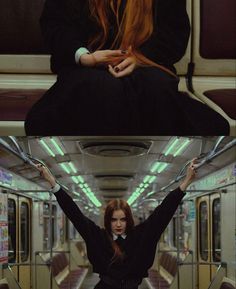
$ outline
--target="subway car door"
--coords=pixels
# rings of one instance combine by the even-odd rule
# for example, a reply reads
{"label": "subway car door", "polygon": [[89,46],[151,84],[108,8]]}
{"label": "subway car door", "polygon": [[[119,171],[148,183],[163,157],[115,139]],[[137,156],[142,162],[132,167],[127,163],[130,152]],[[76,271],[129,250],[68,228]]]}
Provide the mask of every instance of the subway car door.
{"label": "subway car door", "polygon": [[216,193],[210,195],[199,198],[197,202],[198,214],[198,247],[197,245],[198,253],[198,263],[199,261],[198,270],[198,279],[199,289],[207,289],[217,270],[217,266],[210,263],[215,262],[220,262],[221,245],[220,242],[221,237],[220,234],[221,230],[220,225],[220,193]]}
{"label": "subway car door", "polygon": [[31,285],[30,278],[31,278],[30,271],[30,265],[28,265],[30,262],[30,201],[26,198],[10,194],[8,196],[8,216],[9,238],[9,263],[17,263],[20,265],[12,266],[12,270],[14,274],[22,289],[29,289]]}

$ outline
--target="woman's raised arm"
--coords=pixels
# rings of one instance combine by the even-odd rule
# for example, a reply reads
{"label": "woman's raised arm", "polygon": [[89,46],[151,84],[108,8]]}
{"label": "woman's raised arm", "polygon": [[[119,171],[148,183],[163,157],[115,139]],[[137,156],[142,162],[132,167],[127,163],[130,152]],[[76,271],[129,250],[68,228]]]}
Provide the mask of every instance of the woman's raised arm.
{"label": "woman's raised arm", "polygon": [[147,219],[143,223],[139,225],[141,230],[145,230],[143,232],[153,240],[159,240],[160,237],[169,223],[180,203],[185,194],[184,192],[191,183],[195,179],[196,171],[195,172],[196,159],[193,159],[187,170],[186,176],[178,188],[170,192],[165,198],[162,202]]}
{"label": "woman's raised arm", "polygon": [[[72,199],[63,189],[59,187],[59,190],[56,192],[54,194],[60,206],[67,217],[68,217],[85,241],[90,240],[96,236],[101,233],[101,230],[99,226],[98,226],[92,221],[83,214],[79,208]],[[55,179],[53,175],[51,174],[47,168],[39,164],[37,166],[41,174],[46,181],[48,181],[52,189],[55,188],[56,184],[57,184]]]}

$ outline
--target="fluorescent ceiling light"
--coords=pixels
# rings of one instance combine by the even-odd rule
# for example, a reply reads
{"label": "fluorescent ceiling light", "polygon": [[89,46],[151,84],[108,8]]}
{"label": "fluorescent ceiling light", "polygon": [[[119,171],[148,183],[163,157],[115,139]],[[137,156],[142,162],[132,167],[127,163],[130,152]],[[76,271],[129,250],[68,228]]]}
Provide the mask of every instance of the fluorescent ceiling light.
{"label": "fluorescent ceiling light", "polygon": [[149,180],[148,182],[149,184],[153,183],[156,179],[156,176],[152,176]]}
{"label": "fluorescent ceiling light", "polygon": [[39,141],[45,149],[47,152],[48,153],[53,157],[55,157],[55,154],[54,153],[46,143],[43,139],[40,139]]}
{"label": "fluorescent ceiling light", "polygon": [[165,162],[161,162],[157,161],[158,162],[155,162],[151,168],[151,172],[154,173],[156,172],[161,173],[168,165],[169,164]]}
{"label": "fluorescent ceiling light", "polygon": [[166,148],[165,148],[163,153],[167,156],[167,155],[172,154],[174,157],[180,154],[184,149],[191,141],[190,139],[182,137],[177,137],[170,141]]}
{"label": "fluorescent ceiling light", "polygon": [[59,145],[54,138],[50,138],[50,140],[54,146],[58,154],[62,155],[63,157],[64,155],[64,153],[62,149]]}
{"label": "fluorescent ceiling light", "polygon": [[71,178],[77,185],[79,182],[76,176],[72,176]]}
{"label": "fluorescent ceiling light", "polygon": [[73,173],[77,173],[77,170],[72,162],[70,162],[68,163]]}
{"label": "fluorescent ceiling light", "polygon": [[68,174],[70,174],[70,170],[67,166],[67,163],[60,163],[60,165],[64,171]]}
{"label": "fluorescent ceiling light", "polygon": [[191,141],[190,139],[183,139],[183,142],[182,140],[180,147],[179,145],[179,149],[178,147],[176,151],[173,155],[174,157],[180,154],[181,154],[181,153],[184,149]]}
{"label": "fluorescent ceiling light", "polygon": [[82,176],[79,176],[77,177],[80,183],[84,183],[84,180]]}
{"label": "fluorescent ceiling light", "polygon": [[164,153],[165,157],[166,156],[170,154],[172,154],[172,151],[173,153],[175,147],[179,140],[180,139],[176,138],[175,139],[170,141],[170,142],[165,149],[163,153]]}
{"label": "fluorescent ceiling light", "polygon": [[143,183],[147,183],[148,181],[151,177],[151,175],[148,175],[144,177],[143,182]]}

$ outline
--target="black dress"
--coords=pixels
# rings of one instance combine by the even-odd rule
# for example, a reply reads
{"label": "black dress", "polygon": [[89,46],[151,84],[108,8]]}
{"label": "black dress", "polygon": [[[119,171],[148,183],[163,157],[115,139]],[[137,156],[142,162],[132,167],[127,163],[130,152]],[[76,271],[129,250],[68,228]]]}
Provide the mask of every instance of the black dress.
{"label": "black dress", "polygon": [[[76,65],[75,60],[75,51],[81,47],[88,47],[88,41],[96,32],[98,28],[95,22],[89,15],[88,0],[46,0],[41,20],[42,31],[46,42],[51,52],[51,70],[58,75],[57,81],[33,107],[27,116],[25,127],[27,135],[227,135],[229,131],[229,124],[220,115],[201,103],[192,99],[178,91],[178,79],[155,67],[138,68],[130,75],[116,80],[105,68],[89,68]],[[154,31],[150,38],[140,47],[141,52],[148,58],[155,62],[175,71],[173,64],[179,61],[185,53],[188,42],[190,30],[189,20],[186,11],[186,0],[153,0],[154,20]],[[111,12],[110,19],[110,32],[107,41],[102,49],[109,49],[116,34],[117,29],[114,16]],[[122,0],[121,13],[126,1]]]}
{"label": "black dress", "polygon": [[[128,233],[126,239],[123,241],[122,248],[125,254],[123,259],[111,262],[114,253],[108,233],[104,229],[99,227],[95,223],[85,216],[67,193],[61,189],[55,195],[60,206],[64,212],[71,221],[86,243],[88,258],[93,267],[93,272],[98,273],[101,280],[95,287],[97,289],[113,289],[118,288],[137,289],[143,278],[148,276],[148,270],[153,264],[156,251],[156,247],[161,235],[164,231],[174,214],[178,206],[185,194],[178,188],[168,194],[166,198],[162,202],[144,222],[134,227],[132,231]],[[136,285],[130,286],[126,284],[136,284]],[[109,285],[112,281],[115,285]],[[122,283],[127,285],[122,287]]]}

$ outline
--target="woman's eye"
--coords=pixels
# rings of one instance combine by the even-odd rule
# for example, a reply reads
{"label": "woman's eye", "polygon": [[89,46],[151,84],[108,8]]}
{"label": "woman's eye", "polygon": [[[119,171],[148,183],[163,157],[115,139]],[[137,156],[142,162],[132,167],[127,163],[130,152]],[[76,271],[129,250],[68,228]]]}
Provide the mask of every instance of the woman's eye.
{"label": "woman's eye", "polygon": [[122,218],[121,221],[125,222],[126,220],[126,218]]}

